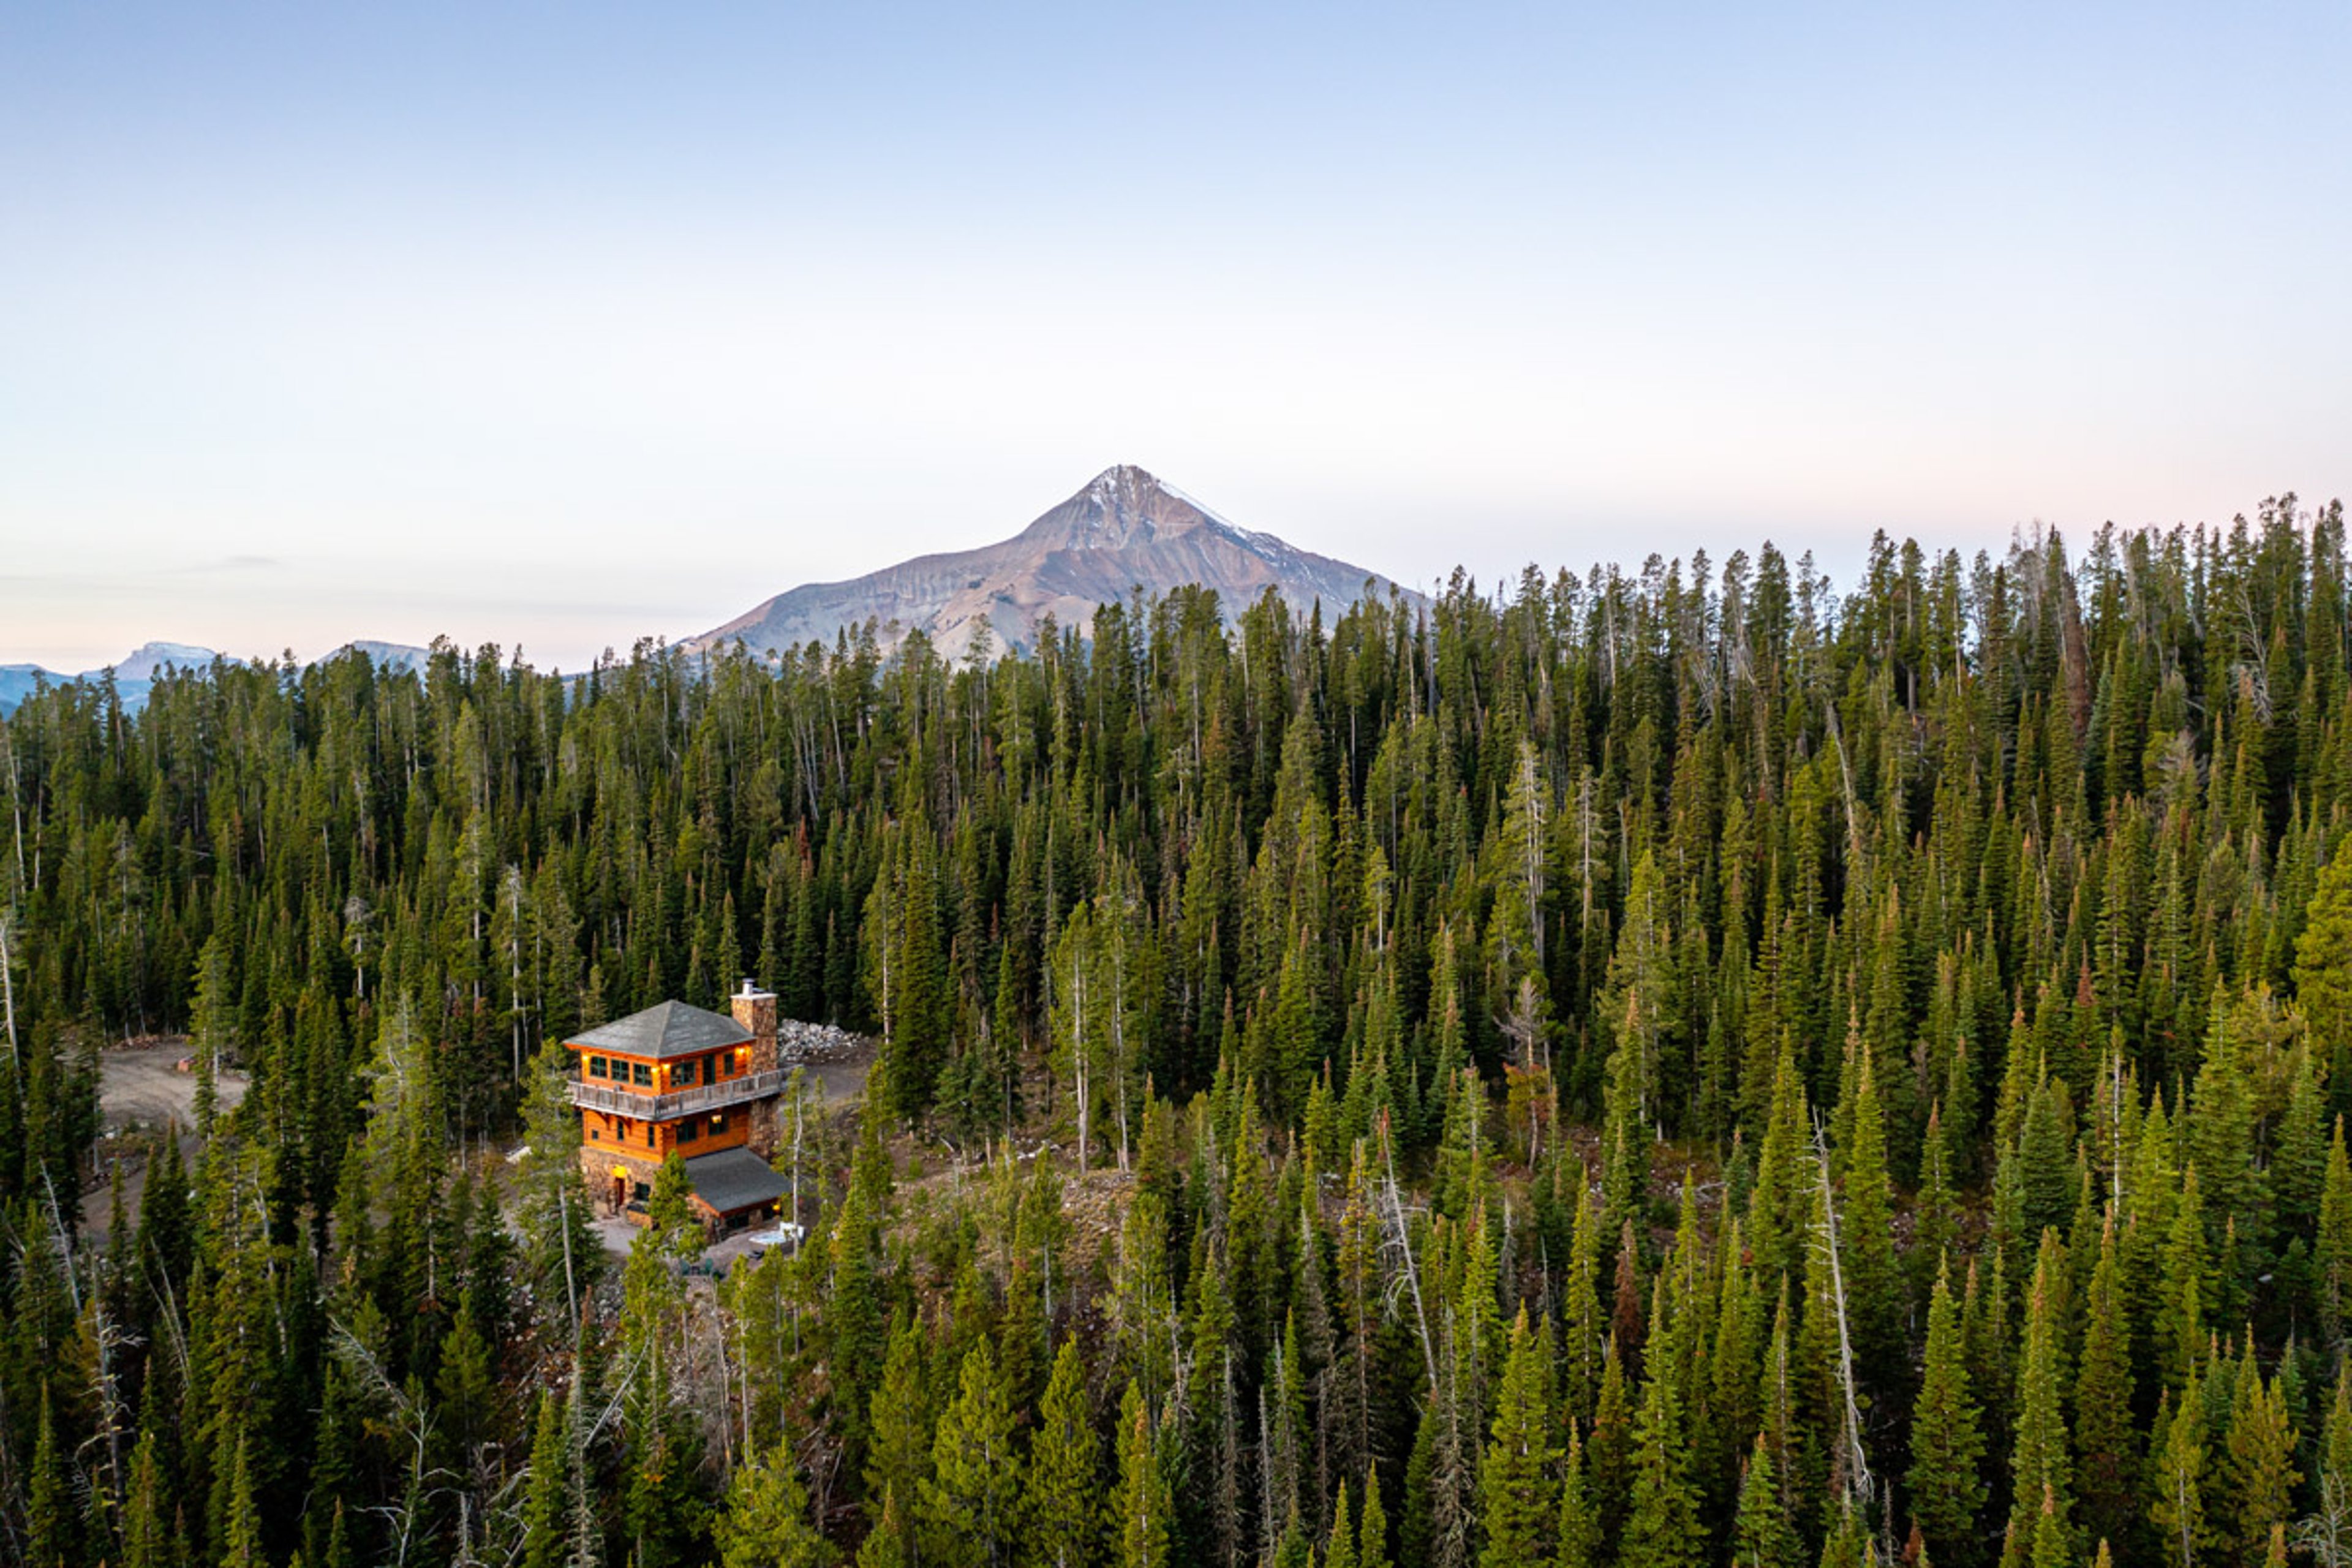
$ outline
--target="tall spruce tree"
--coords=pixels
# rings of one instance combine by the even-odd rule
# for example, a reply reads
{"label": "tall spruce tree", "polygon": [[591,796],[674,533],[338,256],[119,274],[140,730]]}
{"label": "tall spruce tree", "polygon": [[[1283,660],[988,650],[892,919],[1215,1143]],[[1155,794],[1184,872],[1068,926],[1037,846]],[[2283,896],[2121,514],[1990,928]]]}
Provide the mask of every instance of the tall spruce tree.
{"label": "tall spruce tree", "polygon": [[1102,1493],[1097,1446],[1076,1340],[1066,1338],[1058,1352],[1038,1412],[1039,1426],[1031,1442],[1025,1509],[1026,1561],[1051,1568],[1085,1568],[1096,1561]]}
{"label": "tall spruce tree", "polygon": [[1675,1384],[1680,1368],[1657,1364],[1645,1380],[1632,1461],[1633,1487],[1621,1560],[1625,1568],[1696,1568],[1706,1555],[1706,1535],[1698,1513],[1696,1489],[1690,1478],[1687,1436]]}
{"label": "tall spruce tree", "polygon": [[1559,1526],[1558,1491],[1554,1475],[1560,1455],[1551,1441],[1552,1418],[1549,1405],[1548,1341],[1537,1335],[1523,1307],[1512,1326],[1488,1447],[1480,1471],[1484,1543],[1479,1562],[1486,1568],[1550,1563]]}
{"label": "tall spruce tree", "polygon": [[1171,1562],[1172,1501],[1158,1450],[1154,1427],[1139,1387],[1131,1380],[1123,1396],[1118,1420],[1118,1455],[1119,1477],[1114,1498],[1114,1553],[1118,1568],[1164,1568]]}
{"label": "tall spruce tree", "polygon": [[2168,1389],[2160,1403],[2155,1428],[2160,1437],[2154,1455],[2149,1514],[2165,1562],[2176,1568],[2192,1568],[2217,1542],[2206,1515],[2204,1501],[2208,1458],[2203,1392],[2193,1373],[2176,1399]]}
{"label": "tall spruce tree", "polygon": [[822,1568],[835,1560],[834,1548],[812,1521],[806,1489],[791,1453],[780,1447],[736,1467],[723,1505],[716,1520],[715,1534],[721,1568]]}
{"label": "tall spruce tree", "polygon": [[932,1450],[932,1474],[921,1482],[923,1559],[957,1568],[1002,1568],[1011,1562],[1021,1527],[1024,1478],[1013,1439],[1014,1417],[989,1342],[982,1337],[962,1361],[957,1394],[940,1414]]}
{"label": "tall spruce tree", "polygon": [[2072,1498],[2071,1456],[2062,1402],[2060,1270],[2053,1246],[2044,1247],[2028,1292],[2023,1352],[2018,1373],[2015,1424],[2011,1452],[2011,1501],[2007,1556],[2029,1551],[2040,1513],[2046,1506],[2062,1531],[2069,1527]]}
{"label": "tall spruce tree", "polygon": [[1973,1568],[1980,1549],[1979,1513],[1987,1495],[1981,1471],[1986,1444],[1979,1426],[1980,1409],[1970,1391],[1958,1307],[1952,1296],[1948,1265],[1939,1271],[1929,1302],[1922,1385],[1912,1413],[1910,1466],[1906,1479],[1913,1518],[1934,1559],[1950,1568]]}
{"label": "tall spruce tree", "polygon": [[2091,1540],[2135,1541],[2142,1484],[2140,1436],[2134,1418],[2137,1390],[2131,1347],[2131,1316],[2124,1290],[2114,1215],[2110,1215],[2102,1233],[2099,1257],[2087,1291],[2083,1343],[2075,1385],[2075,1472],[2080,1493],[2082,1528]]}

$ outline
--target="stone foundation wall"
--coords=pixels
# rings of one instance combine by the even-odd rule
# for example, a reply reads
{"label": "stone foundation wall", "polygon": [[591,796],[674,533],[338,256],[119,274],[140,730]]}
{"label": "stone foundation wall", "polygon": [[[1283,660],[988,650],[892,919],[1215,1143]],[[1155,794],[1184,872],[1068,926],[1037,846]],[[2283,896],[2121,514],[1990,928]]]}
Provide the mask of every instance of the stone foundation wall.
{"label": "stone foundation wall", "polygon": [[599,1146],[583,1146],[580,1152],[579,1164],[583,1180],[595,1214],[602,1215],[613,1212],[610,1201],[611,1173],[614,1168],[624,1168],[631,1173],[628,1179],[632,1185],[641,1182],[650,1186],[657,1171],[657,1165],[627,1153]]}

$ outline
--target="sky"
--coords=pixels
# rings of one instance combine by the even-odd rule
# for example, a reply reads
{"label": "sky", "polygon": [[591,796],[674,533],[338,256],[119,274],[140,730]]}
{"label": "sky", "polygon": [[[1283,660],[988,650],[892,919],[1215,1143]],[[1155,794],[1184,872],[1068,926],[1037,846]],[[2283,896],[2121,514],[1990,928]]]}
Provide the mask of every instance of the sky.
{"label": "sky", "polygon": [[1236,521],[1412,583],[1776,542],[1846,569],[1875,530],[1974,552],[2027,527],[2221,521],[2289,489],[2311,503],[2352,490],[2352,5],[2327,4],[1282,5],[520,5],[49,6],[0,0],[0,660],[93,668],[152,637],[310,658],[352,638],[495,644],[570,669],[644,636],[690,637],[788,587],[1007,536],[1114,462],[1140,463]]}

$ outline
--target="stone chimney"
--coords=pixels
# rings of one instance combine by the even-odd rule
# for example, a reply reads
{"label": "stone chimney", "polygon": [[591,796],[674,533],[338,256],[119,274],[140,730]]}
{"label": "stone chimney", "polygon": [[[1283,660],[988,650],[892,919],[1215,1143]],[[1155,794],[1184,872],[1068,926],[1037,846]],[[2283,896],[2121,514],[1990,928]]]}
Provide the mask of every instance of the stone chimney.
{"label": "stone chimney", "polygon": [[778,1011],[775,994],[759,989],[750,978],[743,979],[740,990],[730,998],[730,1011],[736,1023],[753,1037],[750,1066],[752,1071],[768,1071],[778,1068]]}
{"label": "stone chimney", "polygon": [[[753,1037],[749,1065],[751,1072],[768,1072],[779,1067],[777,998],[745,977],[738,993],[730,997],[730,1012],[738,1025]],[[763,1159],[772,1159],[778,1142],[777,1095],[772,1091],[749,1104],[749,1145],[752,1152]]]}

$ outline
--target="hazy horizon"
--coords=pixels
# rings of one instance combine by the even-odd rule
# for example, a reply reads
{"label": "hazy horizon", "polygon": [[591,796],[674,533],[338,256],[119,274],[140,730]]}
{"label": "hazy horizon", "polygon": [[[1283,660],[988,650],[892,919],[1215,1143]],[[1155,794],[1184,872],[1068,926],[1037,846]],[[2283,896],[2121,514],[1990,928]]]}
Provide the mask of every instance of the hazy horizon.
{"label": "hazy horizon", "polygon": [[490,16],[450,5],[367,15],[224,6],[10,12],[0,31],[0,662],[94,668],[152,639],[311,658],[350,639],[492,641],[572,669],[640,636],[698,633],[787,588],[1004,537],[1114,462],[1139,463],[1239,523],[1423,586],[1460,563],[1480,577],[1777,542],[1845,574],[1876,528],[1942,547],[2000,549],[2019,527],[2221,522],[2287,488],[2313,505],[2350,490],[2352,136],[2328,109],[2352,65],[2352,10],[2310,3],[2228,9],[1987,6],[1935,17],[1841,5],[1780,11],[1208,7],[1174,15],[1034,6],[707,15],[603,5]]}

